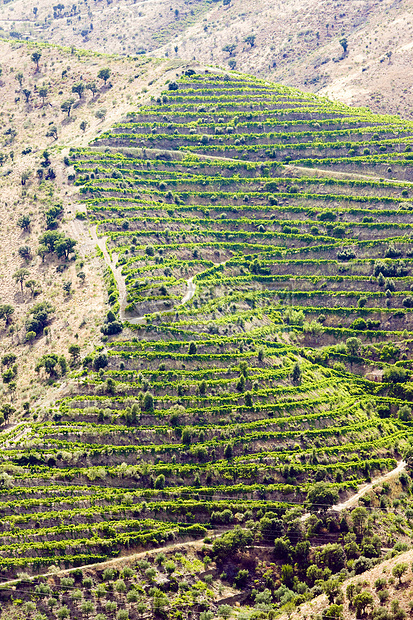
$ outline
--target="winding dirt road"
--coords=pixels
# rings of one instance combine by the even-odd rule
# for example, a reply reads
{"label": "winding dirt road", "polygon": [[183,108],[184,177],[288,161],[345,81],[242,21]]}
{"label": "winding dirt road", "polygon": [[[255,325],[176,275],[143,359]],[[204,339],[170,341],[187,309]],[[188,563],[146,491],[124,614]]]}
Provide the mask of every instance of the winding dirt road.
{"label": "winding dirt road", "polygon": [[[398,463],[396,468],[381,476],[374,478],[371,483],[367,483],[361,486],[357,493],[353,495],[345,501],[331,507],[330,510],[337,512],[341,512],[346,509],[354,507],[360,498],[373,489],[374,486],[381,484],[394,478],[404,471],[407,465],[405,461],[401,460]],[[306,521],[311,515],[311,513],[306,513],[299,519],[302,521]]]}
{"label": "winding dirt road", "polygon": [[398,464],[396,468],[387,473],[372,480],[372,482],[361,486],[358,492],[352,496],[344,502],[336,505],[332,507],[332,510],[339,512],[347,508],[350,508],[357,504],[358,500],[362,497],[367,493],[372,490],[374,486],[390,480],[394,478],[404,471],[407,465],[405,461],[401,460]]}
{"label": "winding dirt road", "polygon": [[[126,312],[127,300],[127,292],[125,280],[121,272],[121,268],[117,267],[117,254],[112,251],[112,257],[108,254],[106,242],[108,237],[99,237],[97,233],[98,224],[96,227],[91,228],[90,232],[92,239],[94,242],[102,252],[104,260],[113,273],[118,287],[120,306],[120,319],[131,324],[140,324],[145,323],[146,320],[145,315],[134,317],[127,316]],[[195,294],[196,290],[196,286],[193,276],[186,281],[187,287],[187,292],[183,297],[179,305],[182,305],[190,301]]]}

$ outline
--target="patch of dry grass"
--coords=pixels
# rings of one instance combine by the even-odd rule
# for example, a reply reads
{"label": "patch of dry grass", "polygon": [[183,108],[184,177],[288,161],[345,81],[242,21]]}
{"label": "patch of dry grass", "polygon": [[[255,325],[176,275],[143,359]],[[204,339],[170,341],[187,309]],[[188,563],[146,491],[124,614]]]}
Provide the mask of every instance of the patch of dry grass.
{"label": "patch of dry grass", "polygon": [[[75,218],[77,206],[77,190],[67,179],[69,171],[62,160],[69,146],[85,145],[93,138],[163,87],[168,76],[168,63],[141,59],[137,62],[91,54],[78,54],[51,47],[42,47],[38,72],[30,56],[35,48],[27,44],[2,42],[0,46],[2,106],[0,116],[1,148],[5,163],[0,168],[0,281],[1,303],[13,304],[15,310],[10,327],[0,321],[0,356],[12,350],[17,354],[18,373],[16,391],[10,391],[7,384],[0,385],[0,399],[6,402],[11,400],[18,409],[23,401],[30,401],[33,406],[49,402],[48,388],[34,372],[35,361],[42,355],[53,352],[68,357],[68,346],[76,341],[84,351],[92,350],[100,338],[99,328],[105,312],[106,296],[102,275],[105,264],[96,257],[94,245],[85,226]],[[56,204],[63,204],[64,215],[59,228],[77,241],[78,261],[72,260],[61,274],[56,270],[62,262],[48,255],[44,262],[36,254],[39,235],[46,230],[44,211]],[[26,344],[24,323],[29,309],[35,302],[49,300],[56,309],[48,337],[37,338],[32,345]],[[28,289],[23,286],[23,294],[13,278],[15,271],[22,267],[27,268],[39,294],[34,298]],[[48,150],[56,178],[52,181],[41,181],[37,175],[44,149]],[[85,83],[96,81],[98,90],[94,97],[87,89],[81,99],[70,90],[79,81]],[[29,231],[23,232],[16,223],[22,214],[29,214],[32,221]],[[77,100],[69,118],[61,109],[61,103],[71,97]],[[97,78],[99,69],[109,67],[112,74],[107,86]],[[28,245],[32,252],[32,260],[25,261],[18,255],[18,247]],[[38,94],[41,86],[47,86],[48,92],[44,104]],[[51,125],[57,128],[58,140],[46,135]],[[63,290],[63,282],[72,282],[72,293],[68,296]],[[106,109],[104,121],[95,117],[96,110]],[[83,285],[77,277],[78,270],[83,270],[87,276]],[[24,187],[21,182],[22,173],[31,173]],[[23,73],[22,88],[16,78],[19,73]],[[28,104],[23,89],[31,90]],[[88,123],[86,131],[80,130],[81,121]]]}

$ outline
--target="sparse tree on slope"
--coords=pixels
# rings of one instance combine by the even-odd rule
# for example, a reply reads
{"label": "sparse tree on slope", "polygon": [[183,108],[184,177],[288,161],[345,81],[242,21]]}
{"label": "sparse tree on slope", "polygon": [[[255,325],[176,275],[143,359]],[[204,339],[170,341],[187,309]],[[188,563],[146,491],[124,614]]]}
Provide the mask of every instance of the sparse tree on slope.
{"label": "sparse tree on slope", "polygon": [[42,54],[40,52],[36,51],[31,55],[31,59],[36,65],[36,72],[40,71],[39,70],[39,62],[41,58]]}
{"label": "sparse tree on slope", "polygon": [[106,86],[107,81],[109,78],[111,74],[111,70],[108,68],[102,68],[98,73],[98,78],[103,80]]}

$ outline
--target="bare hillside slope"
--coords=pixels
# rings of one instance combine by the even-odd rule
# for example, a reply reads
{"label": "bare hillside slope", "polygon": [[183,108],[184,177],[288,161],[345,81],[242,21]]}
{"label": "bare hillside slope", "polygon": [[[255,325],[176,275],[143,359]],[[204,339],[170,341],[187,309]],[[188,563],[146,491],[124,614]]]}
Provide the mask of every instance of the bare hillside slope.
{"label": "bare hillside slope", "polygon": [[172,6],[164,1],[98,0],[67,5],[49,0],[39,0],[35,6],[22,0],[12,0],[0,6],[0,26],[5,36],[20,37],[85,48],[102,52],[129,55],[147,53],[232,67],[242,71],[330,96],[350,104],[366,105],[376,112],[398,113],[410,119],[413,104],[409,72],[412,59],[412,29],[410,3],[406,0],[354,0],[337,2],[332,0],[303,0],[287,1],[253,0],[247,3],[235,0],[224,6],[223,2],[178,0]]}

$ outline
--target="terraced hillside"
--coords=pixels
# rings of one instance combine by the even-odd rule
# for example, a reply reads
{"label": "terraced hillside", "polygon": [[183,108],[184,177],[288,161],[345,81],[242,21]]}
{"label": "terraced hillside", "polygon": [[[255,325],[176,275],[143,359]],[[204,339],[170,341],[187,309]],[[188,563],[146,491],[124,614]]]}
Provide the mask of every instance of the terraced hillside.
{"label": "terraced hillside", "polygon": [[[51,564],[77,566],[176,540],[200,539],[212,528],[229,528],[261,519],[267,513],[278,522],[260,535],[265,544],[285,535],[295,543],[306,536],[302,525],[303,503],[316,482],[324,482],[333,501],[352,495],[359,484],[393,469],[411,445],[412,270],[410,155],[413,127],[397,118],[382,117],[243,76],[231,77],[207,73],[183,76],[150,106],[138,110],[86,148],[70,150],[67,171],[79,188],[79,218],[86,218],[106,266],[109,309],[99,351],[83,359],[60,400],[45,414],[2,435],[3,487],[0,491],[0,567],[6,577],[23,570],[42,571]],[[411,502],[408,495],[392,509],[408,536],[411,528],[404,515]],[[331,539],[315,527],[309,536],[315,546]],[[338,511],[334,533],[345,527]]]}

